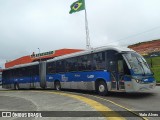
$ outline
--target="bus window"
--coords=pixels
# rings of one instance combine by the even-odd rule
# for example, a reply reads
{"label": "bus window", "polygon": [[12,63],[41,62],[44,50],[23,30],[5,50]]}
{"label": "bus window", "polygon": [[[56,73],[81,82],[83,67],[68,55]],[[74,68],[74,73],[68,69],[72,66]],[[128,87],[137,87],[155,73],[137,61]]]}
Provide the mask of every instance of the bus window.
{"label": "bus window", "polygon": [[122,55],[123,54],[118,54],[118,71],[120,74],[129,75],[130,75],[130,72],[126,63]]}
{"label": "bus window", "polygon": [[18,68],[17,71],[17,75],[18,79],[20,77],[22,77],[22,75],[21,68]]}
{"label": "bus window", "polygon": [[118,60],[118,72],[120,73],[124,73],[123,62],[123,60]]}
{"label": "bus window", "polygon": [[37,64],[35,67],[35,75],[39,75],[39,66]]}
{"label": "bus window", "polygon": [[77,61],[78,65],[78,71],[92,70],[91,69],[91,62],[92,58],[91,60],[91,55],[86,55],[78,57],[78,63]]}
{"label": "bus window", "polygon": [[12,77],[12,72],[13,71],[9,70],[7,76],[8,79],[11,79]]}
{"label": "bus window", "polygon": [[56,70],[57,73],[61,72],[65,72],[65,61],[63,60],[59,61],[56,61],[56,67],[57,65]]}
{"label": "bus window", "polygon": [[66,72],[75,71],[77,71],[77,58],[69,58],[71,59],[67,59],[66,62]]}
{"label": "bus window", "polygon": [[35,66],[29,66],[28,70],[29,68],[31,72],[32,73],[28,73],[33,76],[38,75],[39,75],[39,69],[37,65],[33,65]]}
{"label": "bus window", "polygon": [[54,62],[50,62],[52,63],[47,63],[47,73],[52,74],[56,72],[56,63]]}
{"label": "bus window", "polygon": [[29,72],[28,67],[24,67],[26,68],[21,68],[22,75],[23,77],[27,77],[29,74]]}
{"label": "bus window", "polygon": [[118,52],[113,50],[108,50],[107,53],[107,58],[106,56],[107,62],[107,69],[111,72],[116,72],[117,70],[117,56]]}
{"label": "bus window", "polygon": [[93,62],[92,67],[93,65],[93,70],[96,70],[105,69],[106,65],[105,60],[105,52],[99,52],[101,53],[97,53],[93,54]]}

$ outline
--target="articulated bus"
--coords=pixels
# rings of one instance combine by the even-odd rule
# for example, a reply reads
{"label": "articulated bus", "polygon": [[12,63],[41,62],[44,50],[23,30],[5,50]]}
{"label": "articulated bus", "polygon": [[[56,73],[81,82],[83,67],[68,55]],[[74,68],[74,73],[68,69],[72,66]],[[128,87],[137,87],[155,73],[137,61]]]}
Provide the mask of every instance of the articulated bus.
{"label": "articulated bus", "polygon": [[128,48],[114,47],[102,47],[88,50],[70,54],[61,56],[45,61],[36,62],[27,64],[19,65],[9,68],[3,70],[2,79],[2,87],[10,89],[22,89],[39,88],[46,89],[50,88],[58,90],[65,89],[93,90],[98,92],[101,95],[107,95],[110,91],[125,92],[136,92],[150,90],[154,89],[156,84],[156,80],[154,79],[153,74],[148,65],[145,59],[140,55],[134,51]]}

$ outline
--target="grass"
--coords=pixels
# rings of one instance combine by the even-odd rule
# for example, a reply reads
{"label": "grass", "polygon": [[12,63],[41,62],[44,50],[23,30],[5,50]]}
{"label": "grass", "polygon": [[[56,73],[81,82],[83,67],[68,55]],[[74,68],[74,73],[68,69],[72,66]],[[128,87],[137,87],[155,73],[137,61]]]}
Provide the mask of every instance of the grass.
{"label": "grass", "polygon": [[155,67],[151,68],[154,73],[154,76],[157,82],[160,83],[160,66]]}
{"label": "grass", "polygon": [[146,58],[146,60],[150,66],[153,72],[154,72],[154,76],[157,82],[160,83],[160,57],[154,57],[150,58]]}

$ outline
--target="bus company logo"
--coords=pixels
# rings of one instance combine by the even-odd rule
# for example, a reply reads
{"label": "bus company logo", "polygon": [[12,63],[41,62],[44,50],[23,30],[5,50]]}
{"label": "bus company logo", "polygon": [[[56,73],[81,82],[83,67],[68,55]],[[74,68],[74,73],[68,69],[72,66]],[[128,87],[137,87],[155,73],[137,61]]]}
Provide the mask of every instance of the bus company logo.
{"label": "bus company logo", "polygon": [[80,77],[80,75],[79,74],[75,74],[75,77]]}
{"label": "bus company logo", "polygon": [[147,79],[142,80],[145,82],[146,82],[149,80]]}
{"label": "bus company logo", "polygon": [[94,78],[94,75],[87,75],[87,78]]}
{"label": "bus company logo", "polygon": [[2,112],[2,117],[11,117],[11,112]]}
{"label": "bus company logo", "polygon": [[53,79],[53,77],[51,76],[49,76],[49,79]]}
{"label": "bus company logo", "polygon": [[64,75],[61,76],[62,81],[68,81],[68,77],[67,77]]}

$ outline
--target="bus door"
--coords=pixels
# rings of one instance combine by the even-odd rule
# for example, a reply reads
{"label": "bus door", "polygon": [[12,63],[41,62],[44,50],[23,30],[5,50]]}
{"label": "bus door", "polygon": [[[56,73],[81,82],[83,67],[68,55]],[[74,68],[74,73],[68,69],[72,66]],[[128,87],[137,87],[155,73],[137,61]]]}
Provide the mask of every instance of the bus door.
{"label": "bus door", "polygon": [[123,77],[124,79],[123,67],[123,63],[124,61],[122,55],[118,53],[119,52],[113,50],[109,50],[108,52],[107,50],[107,54],[106,57],[107,55],[106,61],[107,59],[107,68],[110,73],[111,83],[111,90],[122,90],[126,89],[124,87],[124,82]]}
{"label": "bus door", "polygon": [[125,69],[124,67],[126,66],[125,61],[123,58],[122,54],[118,54],[117,57],[117,61],[118,75],[118,86],[119,90],[124,90],[125,88],[125,81],[124,80],[125,72],[124,68]]}

